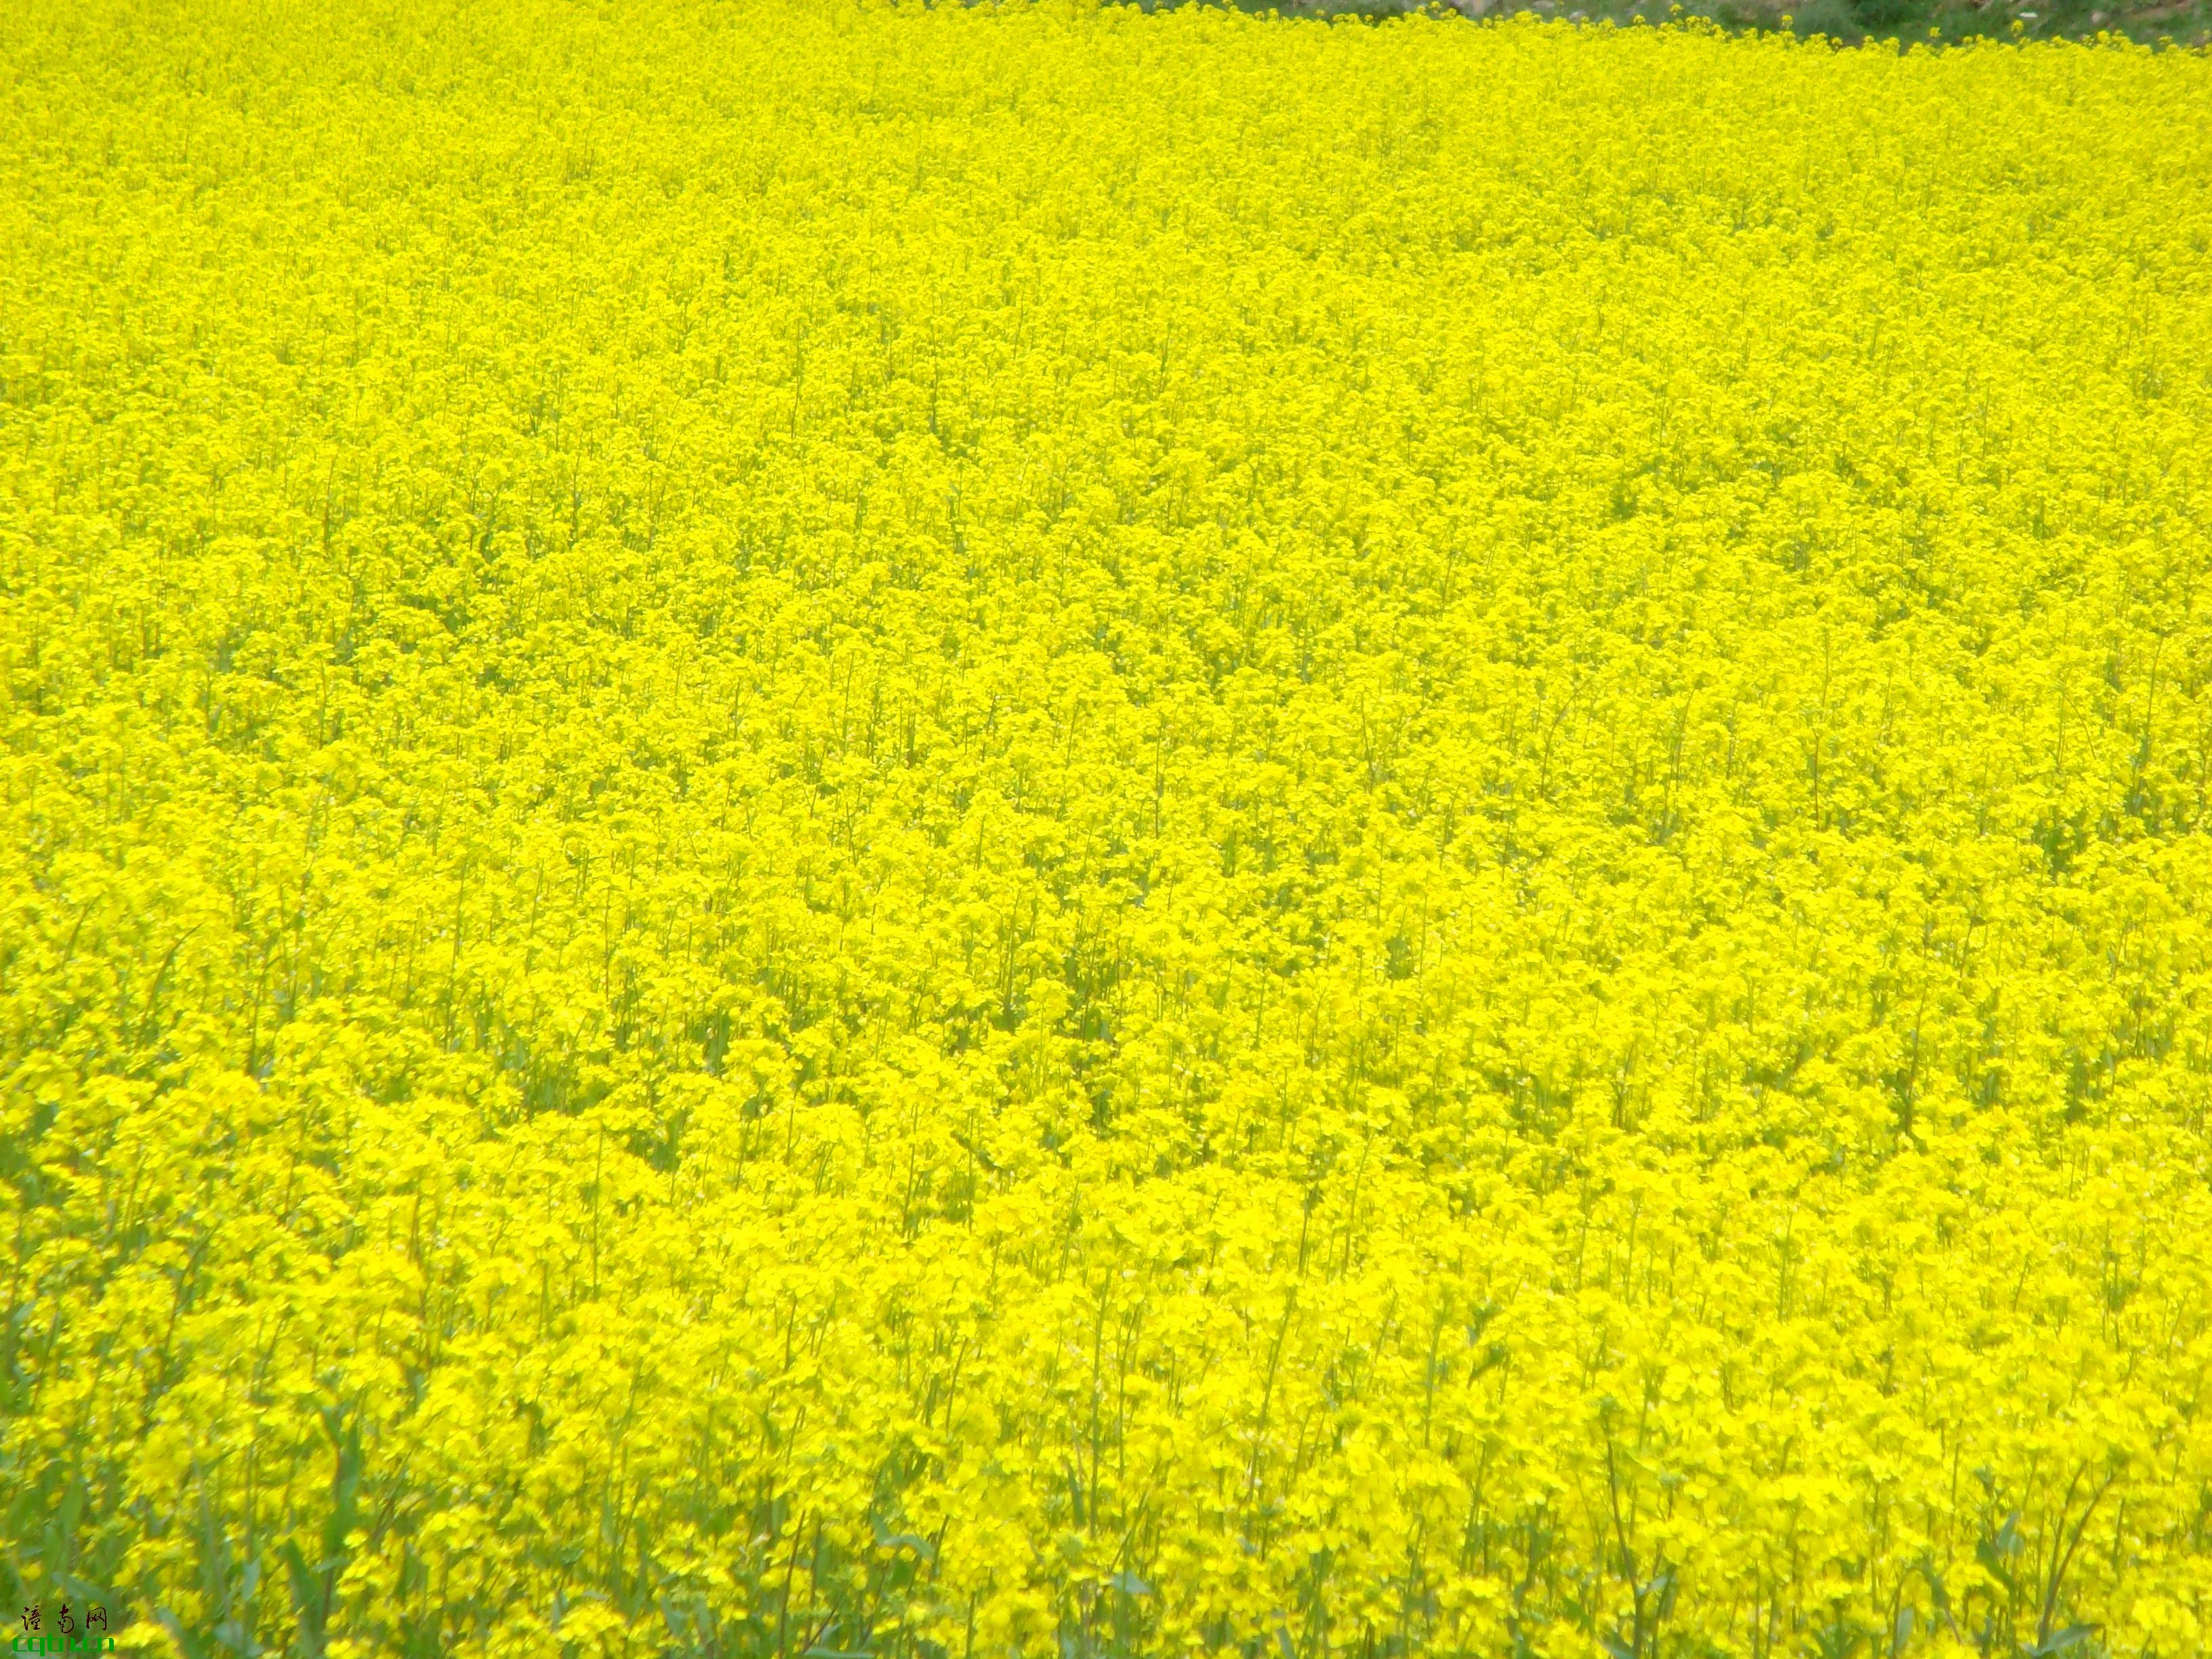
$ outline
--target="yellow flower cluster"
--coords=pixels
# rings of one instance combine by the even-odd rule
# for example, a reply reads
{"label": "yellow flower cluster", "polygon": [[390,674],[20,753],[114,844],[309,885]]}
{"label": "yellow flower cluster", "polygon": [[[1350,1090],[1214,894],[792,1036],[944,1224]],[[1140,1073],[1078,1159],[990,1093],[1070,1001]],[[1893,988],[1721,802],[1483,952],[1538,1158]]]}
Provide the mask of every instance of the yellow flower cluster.
{"label": "yellow flower cluster", "polygon": [[135,1640],[190,1655],[1580,1656],[2191,1655],[2212,1647],[2212,62],[2118,46],[1852,52],[1688,28],[1288,23],[1213,9],[517,0],[490,8],[26,0],[0,17],[0,1587],[10,1602],[98,1592]]}

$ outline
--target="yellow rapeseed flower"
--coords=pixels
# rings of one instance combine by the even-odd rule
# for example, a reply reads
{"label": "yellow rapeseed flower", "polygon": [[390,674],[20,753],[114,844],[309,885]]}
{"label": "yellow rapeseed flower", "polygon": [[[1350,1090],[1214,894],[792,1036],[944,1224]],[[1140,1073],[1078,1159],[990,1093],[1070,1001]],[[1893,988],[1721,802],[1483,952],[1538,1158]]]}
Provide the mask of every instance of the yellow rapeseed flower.
{"label": "yellow rapeseed flower", "polygon": [[0,15],[0,1595],[112,1609],[123,1641],[190,1654],[1559,1655],[2191,1655],[2212,1615],[2212,1212],[2205,1140],[2212,1027],[2212,64],[2115,43],[1840,52],[1781,37],[1411,17],[1381,27],[1073,3],[173,7],[27,0]]}

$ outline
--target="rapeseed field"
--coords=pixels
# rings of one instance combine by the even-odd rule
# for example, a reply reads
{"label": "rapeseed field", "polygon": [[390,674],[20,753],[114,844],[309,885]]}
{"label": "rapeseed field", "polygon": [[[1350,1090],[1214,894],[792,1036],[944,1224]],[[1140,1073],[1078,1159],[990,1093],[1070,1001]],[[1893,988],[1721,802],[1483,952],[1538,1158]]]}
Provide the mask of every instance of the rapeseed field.
{"label": "rapeseed field", "polygon": [[880,9],[782,0],[319,5],[24,0],[0,10],[0,1589],[20,1650],[100,1608],[119,1649],[215,1656],[2197,1656],[2212,1649],[2212,61],[2112,42],[1918,49],[1429,16],[1377,26],[1062,4]]}

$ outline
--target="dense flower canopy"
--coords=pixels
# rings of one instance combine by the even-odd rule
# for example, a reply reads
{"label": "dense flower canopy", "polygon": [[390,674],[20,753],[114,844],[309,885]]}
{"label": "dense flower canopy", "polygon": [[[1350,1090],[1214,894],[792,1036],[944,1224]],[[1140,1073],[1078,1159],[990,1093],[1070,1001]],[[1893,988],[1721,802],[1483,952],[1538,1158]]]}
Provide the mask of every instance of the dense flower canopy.
{"label": "dense flower canopy", "polygon": [[2117,46],[1853,52],[1687,29],[1282,22],[1220,11],[727,3],[315,7],[29,0],[0,14],[0,1586],[12,1601],[93,1594],[182,1654],[1626,1654],[2199,1653],[2212,1638],[2212,1215],[2204,1128],[2212,1055],[2212,63]]}

